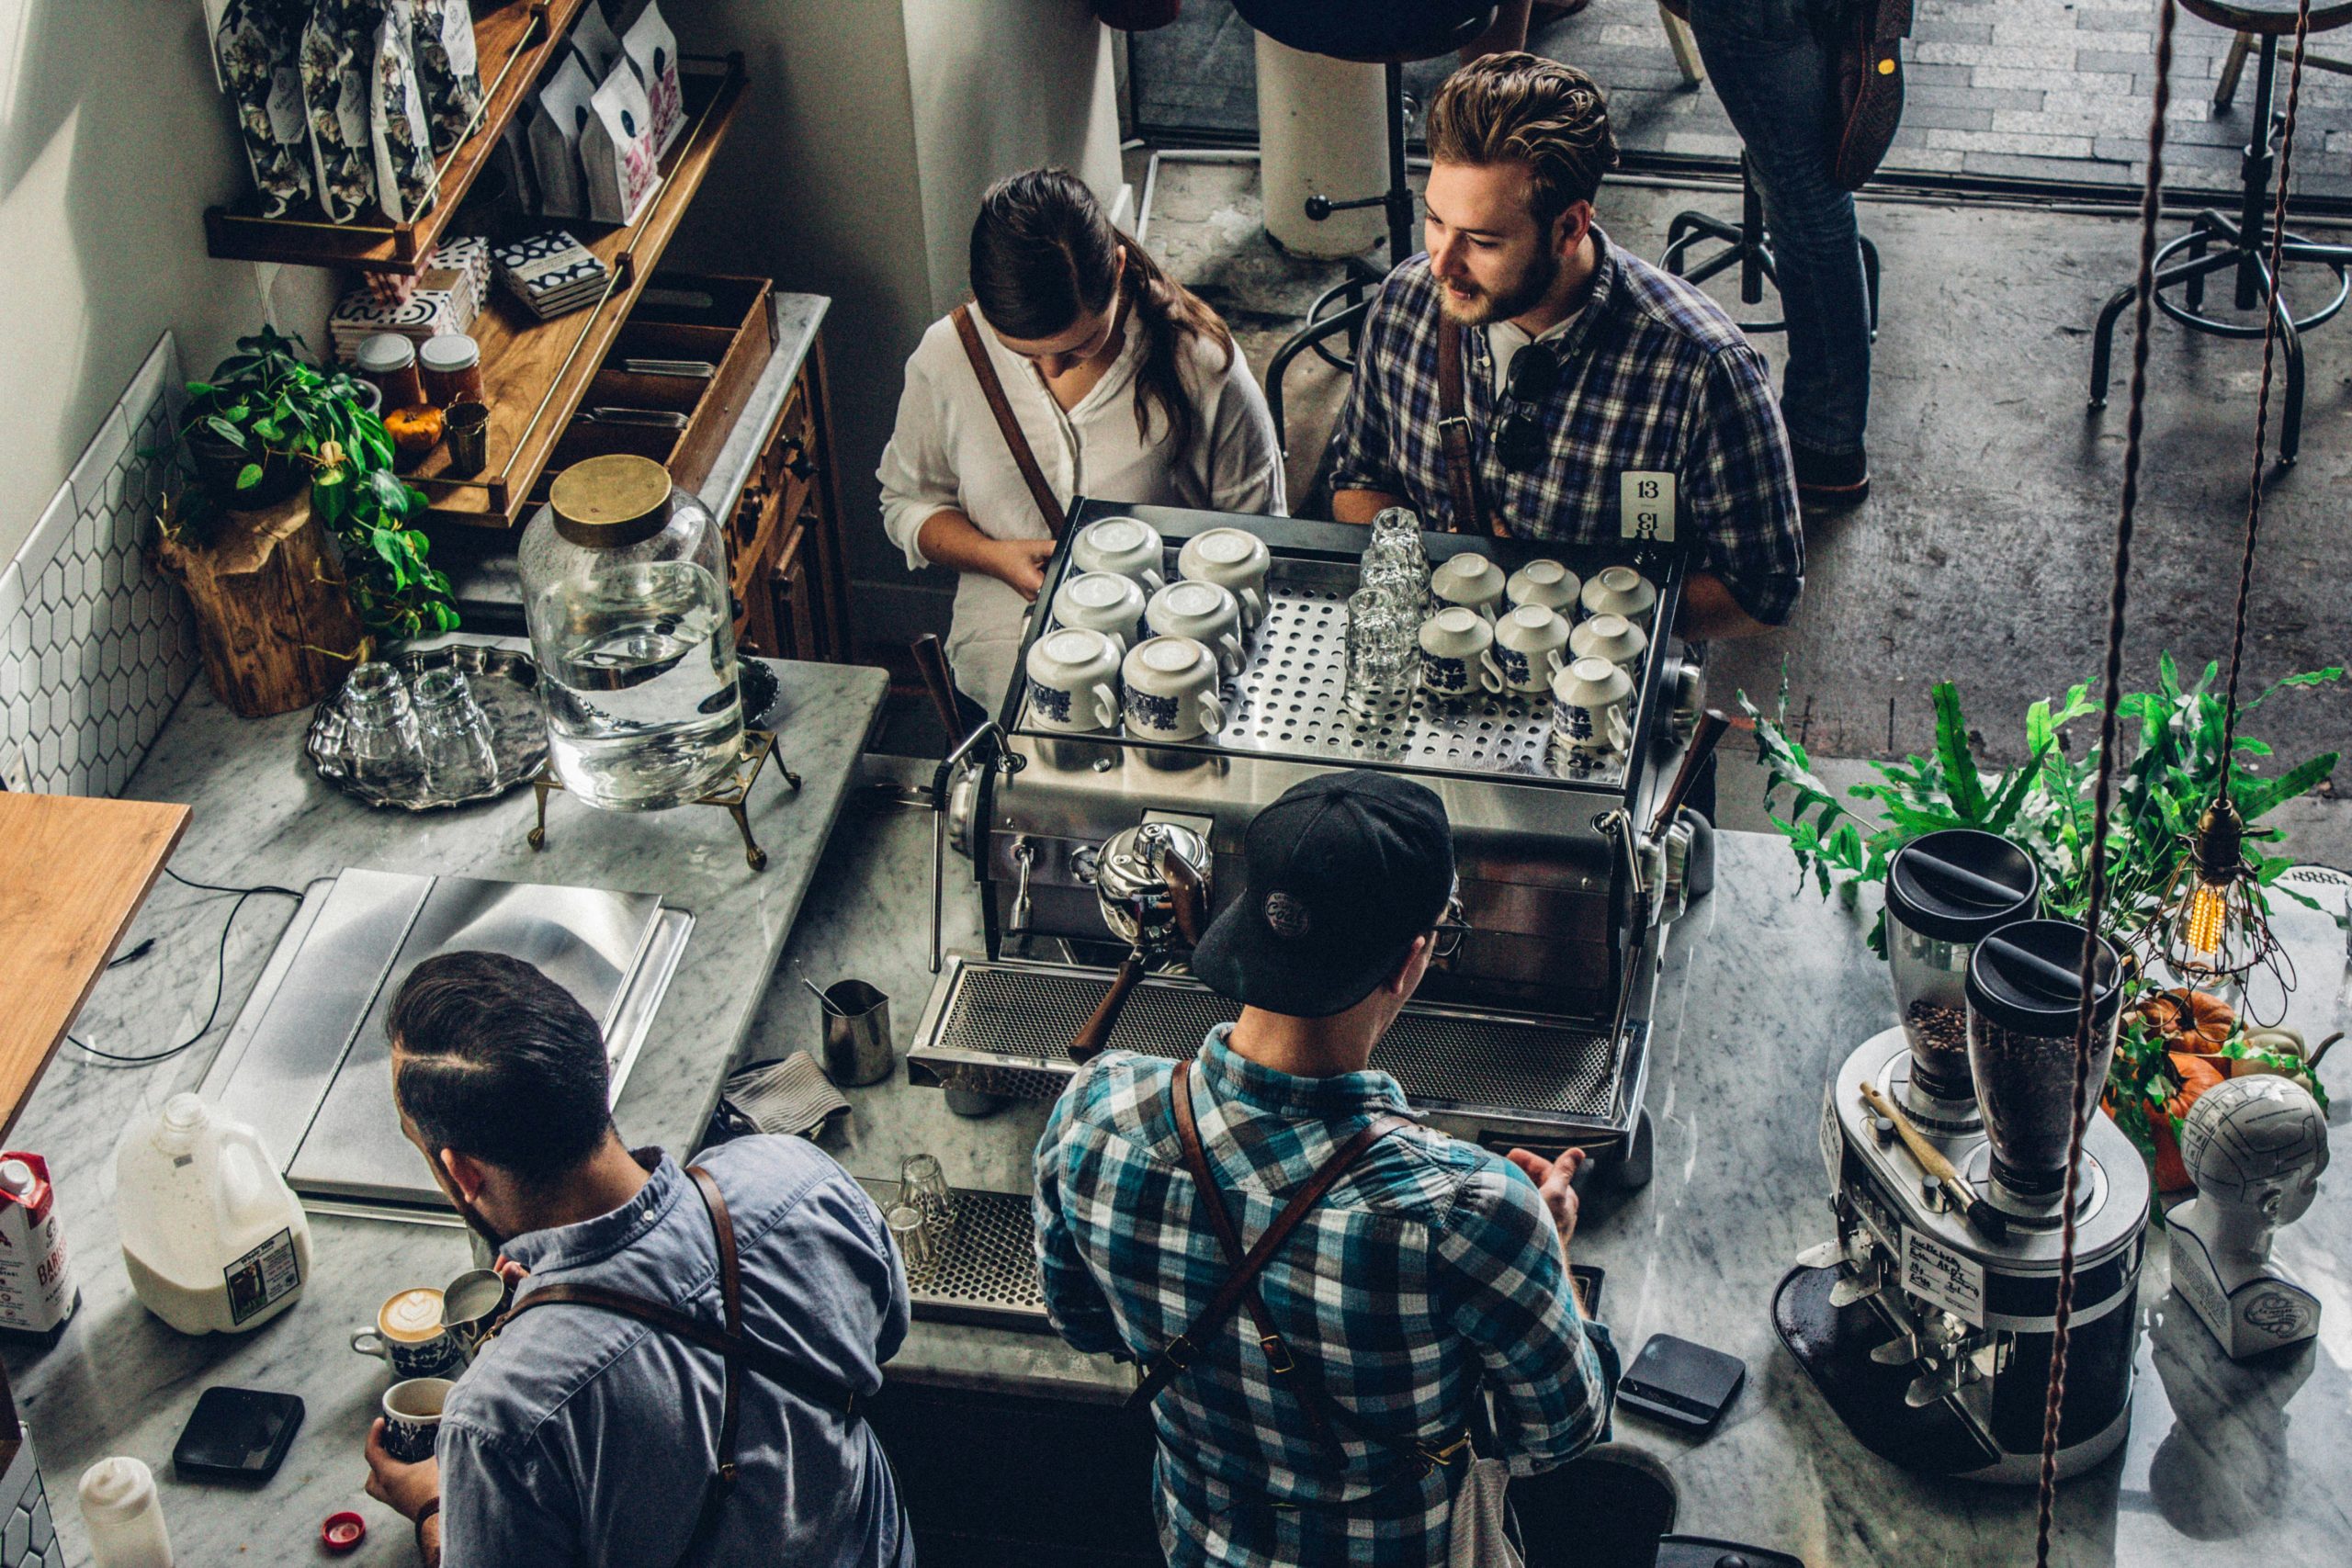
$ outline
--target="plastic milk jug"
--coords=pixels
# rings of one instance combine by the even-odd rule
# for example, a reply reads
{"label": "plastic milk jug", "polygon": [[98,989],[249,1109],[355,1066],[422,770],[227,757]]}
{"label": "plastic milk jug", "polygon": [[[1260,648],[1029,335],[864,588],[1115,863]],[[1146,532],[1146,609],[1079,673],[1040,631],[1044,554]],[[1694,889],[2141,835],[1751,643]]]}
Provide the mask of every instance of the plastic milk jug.
{"label": "plastic milk jug", "polygon": [[193,1093],[169,1099],[159,1113],[136,1121],[117,1156],[117,1213],[126,1266],[139,1300],[165,1323],[185,1333],[247,1332],[283,1311],[297,1300],[311,1271],[311,1238],[307,1218],[253,1128],[221,1115]]}

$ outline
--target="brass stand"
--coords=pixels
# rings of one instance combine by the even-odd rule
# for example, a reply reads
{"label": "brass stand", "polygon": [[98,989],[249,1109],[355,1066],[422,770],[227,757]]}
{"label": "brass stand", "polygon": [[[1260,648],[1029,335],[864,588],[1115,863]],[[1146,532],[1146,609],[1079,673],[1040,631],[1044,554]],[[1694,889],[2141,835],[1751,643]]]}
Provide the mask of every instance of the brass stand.
{"label": "brass stand", "polygon": [[[731,782],[722,788],[698,797],[693,804],[723,807],[730,813],[742,839],[747,863],[754,872],[765,869],[768,853],[755,841],[748,818],[747,801],[752,787],[775,751],[777,739],[772,731],[747,729],[744,736],[743,750]],[[567,788],[552,772],[551,763],[544,764],[531,780],[537,801],[537,823],[527,835],[528,845],[536,851],[543,849],[546,839],[546,818],[548,795]],[[801,777],[779,761],[777,765],[788,787],[797,794],[802,786]]]}

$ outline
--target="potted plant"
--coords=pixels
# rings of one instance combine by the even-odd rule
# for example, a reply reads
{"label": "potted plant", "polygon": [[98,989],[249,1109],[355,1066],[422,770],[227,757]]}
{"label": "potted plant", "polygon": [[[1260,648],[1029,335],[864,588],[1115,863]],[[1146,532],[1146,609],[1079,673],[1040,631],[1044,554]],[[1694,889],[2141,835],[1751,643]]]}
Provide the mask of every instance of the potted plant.
{"label": "potted plant", "polygon": [[[2127,1019],[2109,1074],[2104,1103],[2120,1126],[2159,1165],[2160,1181],[2178,1172],[2171,1140],[2195,1095],[2222,1077],[2254,1070],[2294,1076],[2325,1101],[2314,1070],[2319,1055],[2277,1031],[2252,1030],[2222,998],[2174,988],[2146,963],[2145,933],[2221,773],[2224,708],[2214,663],[2186,685],[2171,655],[2163,654],[2155,691],[2125,694],[2119,705],[2120,737],[2132,750],[2118,772],[2106,856],[2107,891],[2100,934],[2140,961],[2127,981]],[[2073,726],[2099,713],[2087,682],[2073,686],[2058,703],[2035,701],[2024,715],[2025,761],[1988,780],[1979,769],[1956,685],[1935,685],[1936,744],[1932,755],[1871,764],[1878,776],[1838,794],[1817,776],[1804,746],[1785,729],[1786,681],[1769,716],[1740,693],[1769,775],[1765,800],[1774,824],[1819,892],[1853,897],[1863,885],[1883,881],[1894,852],[1913,838],[1945,828],[1975,828],[2007,836],[2041,865],[2045,914],[2078,921],[2086,912],[2098,751],[2096,741],[2075,754]],[[2257,897],[2276,891],[2317,908],[2315,901],[2277,880],[2293,863],[2272,850],[2283,835],[2259,819],[2331,777],[2339,755],[2331,751],[2268,774],[2272,747],[2242,732],[2265,702],[2282,691],[2315,688],[2344,681],[2345,669],[2336,667],[2287,677],[2239,705],[2240,726],[2230,759],[2228,790],[2245,822]],[[1883,912],[1866,940],[1881,957],[1887,955]]]}
{"label": "potted plant", "polygon": [[316,452],[326,440],[350,444],[358,434],[357,416],[373,412],[374,388],[342,374],[319,370],[297,356],[298,342],[266,326],[259,333],[240,339],[235,352],[221,361],[208,380],[187,382],[188,404],[170,450],[186,482],[178,514],[180,525],[205,534],[221,512],[267,510],[304,489],[317,467]]}

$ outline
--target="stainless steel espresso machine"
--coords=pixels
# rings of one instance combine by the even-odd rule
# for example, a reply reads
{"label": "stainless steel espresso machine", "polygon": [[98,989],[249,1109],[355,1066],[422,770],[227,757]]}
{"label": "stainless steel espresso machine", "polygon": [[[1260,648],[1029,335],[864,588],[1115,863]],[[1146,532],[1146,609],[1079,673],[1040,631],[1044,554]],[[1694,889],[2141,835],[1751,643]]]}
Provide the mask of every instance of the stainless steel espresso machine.
{"label": "stainless steel espresso machine", "polygon": [[[2032,862],[1993,834],[1958,829],[1913,840],[1889,865],[1886,922],[1899,1025],[1872,1037],[1843,1060],[1826,1089],[1818,1134],[1837,1235],[1802,1256],[1774,1297],[1775,1324],[1785,1345],[1865,1447],[1905,1469],[2026,1485],[2038,1480],[2061,1257],[2061,1225],[2083,931],[2075,924],[2033,919],[2040,887]],[[2075,1278],[2056,1468],[2063,1478],[2096,1465],[2120,1444],[2128,1427],[2138,1327],[2136,1299],[2152,1189],[2141,1155],[2104,1114],[2092,1113],[2078,1173]],[[2090,1093],[2104,1084],[2120,1003],[2113,954],[2102,953]]]}
{"label": "stainless steel espresso machine", "polygon": [[[1105,515],[1137,516],[1160,534],[1169,579],[1185,540],[1213,527],[1239,526],[1262,538],[1271,552],[1265,611],[1239,674],[1225,682],[1223,731],[1189,741],[1143,739],[1115,729],[1075,736],[1035,724],[1024,682],[941,773],[942,841],[970,861],[981,887],[987,951],[946,958],[908,1057],[911,1080],[949,1090],[952,1107],[1057,1096],[1077,1069],[1069,1049],[1124,964],[1142,974],[1108,1032],[1107,1045],[1181,1059],[1193,1054],[1207,1029],[1238,1011],[1184,972],[1182,925],[1199,924],[1241,894],[1241,837],[1256,811],[1299,780],[1335,767],[1379,768],[1411,774],[1440,793],[1453,823],[1468,933],[1451,962],[1432,972],[1374,1057],[1432,1124],[1493,1147],[1589,1148],[1616,1180],[1647,1180],[1649,1134],[1642,1106],[1653,998],[1666,926],[1681,908],[1693,828],[1679,814],[1652,832],[1699,719],[1699,676],[1670,636],[1658,636],[1642,663],[1633,702],[1633,746],[1595,762],[1554,762],[1547,698],[1505,694],[1414,707],[1387,723],[1358,721],[1342,706],[1346,609],[1368,533],[1335,524],[1083,502],[1046,573],[1029,641],[1048,632],[1046,607],[1072,569],[1070,540]],[[1657,588],[1655,626],[1672,626],[1684,578],[1680,551],[1649,540],[1595,549],[1428,534],[1422,543],[1433,567],[1464,549],[1486,554],[1506,574],[1535,558],[1556,558],[1585,578],[1609,565],[1634,565]],[[1191,922],[1166,897],[1171,856],[1201,907]]]}

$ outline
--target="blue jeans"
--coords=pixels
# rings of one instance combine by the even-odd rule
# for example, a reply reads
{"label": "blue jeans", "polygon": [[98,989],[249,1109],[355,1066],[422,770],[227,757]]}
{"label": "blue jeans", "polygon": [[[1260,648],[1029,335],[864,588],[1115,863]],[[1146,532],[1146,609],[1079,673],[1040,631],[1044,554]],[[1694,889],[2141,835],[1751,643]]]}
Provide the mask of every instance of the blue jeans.
{"label": "blue jeans", "polygon": [[1841,0],[1690,0],[1690,25],[1717,95],[1747,148],[1770,240],[1789,344],[1781,408],[1792,444],[1828,457],[1861,450],[1868,413],[1871,349],[1869,308],[1853,197],[1831,180],[1837,126],[1829,28],[1847,8]]}

